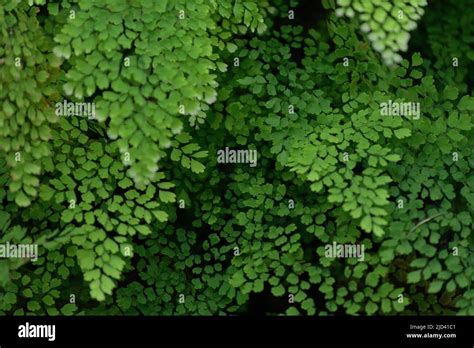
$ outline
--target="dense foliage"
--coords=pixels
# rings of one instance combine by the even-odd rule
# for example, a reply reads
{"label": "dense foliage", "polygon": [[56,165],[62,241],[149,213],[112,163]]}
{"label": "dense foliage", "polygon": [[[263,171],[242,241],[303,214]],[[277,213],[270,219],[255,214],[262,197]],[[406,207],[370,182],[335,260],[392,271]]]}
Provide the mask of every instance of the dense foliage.
{"label": "dense foliage", "polygon": [[[387,314],[474,314],[474,233],[474,105],[472,71],[474,67],[473,17],[467,10],[472,0],[425,1],[299,0],[0,0],[0,201],[0,244],[36,244],[39,248],[38,259],[0,258],[0,313],[20,315],[125,314],[196,315],[257,314],[360,315]],[[257,165],[219,162],[218,153],[227,148],[257,151]],[[364,246],[364,259],[327,257],[326,246],[334,243]],[[85,103],[97,107],[88,117],[58,113],[58,103]],[[419,104],[419,113],[387,116],[381,111],[387,103]]]}

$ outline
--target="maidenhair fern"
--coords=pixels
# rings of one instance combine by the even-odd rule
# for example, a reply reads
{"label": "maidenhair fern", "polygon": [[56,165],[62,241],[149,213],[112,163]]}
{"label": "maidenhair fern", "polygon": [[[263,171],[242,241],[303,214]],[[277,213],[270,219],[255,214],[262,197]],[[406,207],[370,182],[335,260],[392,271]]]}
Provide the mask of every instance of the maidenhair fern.
{"label": "maidenhair fern", "polygon": [[[72,315],[77,314],[102,315],[220,315],[253,313],[256,300],[265,302],[266,314],[306,315],[445,314],[474,315],[473,265],[474,171],[472,71],[472,23],[467,0],[451,0],[440,3],[422,1],[300,0],[175,1],[9,0],[0,4],[0,201],[0,314]],[[38,246],[37,254],[21,258],[11,254],[19,246]]]}
{"label": "maidenhair fern", "polygon": [[[336,14],[339,16],[344,16],[358,19],[360,23],[360,30],[365,33],[372,44],[374,50],[380,52],[384,61],[390,65],[401,62],[402,57],[398,51],[407,51],[411,31],[417,28],[417,22],[424,13],[424,8],[427,4],[427,0],[407,0],[393,1],[373,0],[369,1],[359,0],[336,0],[337,5]],[[331,3],[330,0],[325,3]]]}

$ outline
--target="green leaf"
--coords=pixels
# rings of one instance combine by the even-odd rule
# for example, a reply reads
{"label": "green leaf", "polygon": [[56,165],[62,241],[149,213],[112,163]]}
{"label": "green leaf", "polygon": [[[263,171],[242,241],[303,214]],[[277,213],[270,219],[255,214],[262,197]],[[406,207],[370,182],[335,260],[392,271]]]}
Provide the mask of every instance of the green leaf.
{"label": "green leaf", "polygon": [[77,310],[77,306],[74,304],[69,303],[65,305],[64,305],[60,310],[62,314],[66,316],[70,316],[73,315],[76,310]]}
{"label": "green leaf", "polygon": [[443,96],[444,98],[449,100],[453,100],[457,99],[458,95],[458,90],[456,87],[446,86],[443,91]]}
{"label": "green leaf", "polygon": [[124,177],[118,184],[121,188],[125,189],[130,187],[133,186],[133,182],[127,177]]}
{"label": "green leaf", "polygon": [[204,172],[205,170],[205,166],[199,162],[195,160],[191,160],[191,170],[195,173],[199,174]]}
{"label": "green leaf", "polygon": [[413,271],[409,273],[408,272],[407,278],[407,282],[410,283],[417,283],[420,281],[421,277],[421,270],[415,270],[417,271]]}
{"label": "green leaf", "polygon": [[55,301],[53,299],[50,295],[47,295],[43,297],[43,301],[47,306],[51,306],[54,305]]}
{"label": "green leaf", "polygon": [[10,280],[9,268],[8,263],[6,260],[0,260],[0,288],[5,286]]}
{"label": "green leaf", "polygon": [[230,53],[234,53],[238,48],[238,46],[232,43],[227,43],[227,49]]}
{"label": "green leaf", "polygon": [[418,66],[422,64],[423,63],[423,59],[421,58],[421,54],[418,52],[417,52],[413,54],[412,59],[412,66]]}
{"label": "green leaf", "polygon": [[469,285],[469,281],[467,277],[464,274],[460,273],[462,274],[457,274],[455,278],[456,280],[456,281],[461,288],[464,288],[468,286]]}
{"label": "green leaf", "polygon": [[285,288],[280,283],[280,285],[272,287],[271,291],[274,296],[278,297],[282,296],[285,292]]}
{"label": "green leaf", "polygon": [[159,192],[159,196],[160,200],[164,203],[175,202],[176,198],[176,195],[172,192],[160,190]]}
{"label": "green leaf", "polygon": [[33,312],[37,311],[41,309],[41,307],[38,301],[33,300],[29,300],[31,301],[28,301],[27,306],[28,310],[32,311]]}
{"label": "green leaf", "polygon": [[82,249],[77,251],[77,256],[80,267],[85,270],[90,270],[94,267],[95,259],[95,254],[92,250]]}
{"label": "green leaf", "polygon": [[242,271],[234,273],[234,274],[230,280],[230,284],[234,287],[238,287],[242,286],[245,282],[246,280],[242,272],[240,272]]}
{"label": "green leaf", "polygon": [[458,109],[464,111],[464,110],[473,111],[474,109],[474,97],[468,96],[466,95],[462,97],[458,104]]}
{"label": "green leaf", "polygon": [[149,227],[145,225],[137,225],[139,226],[135,226],[135,229],[141,234],[146,236],[147,235],[151,234],[151,231]]}
{"label": "green leaf", "polygon": [[361,228],[367,232],[371,232],[372,228],[372,220],[370,215],[366,215],[361,221],[360,224]]}
{"label": "green leaf", "polygon": [[435,280],[431,282],[428,291],[430,293],[436,293],[440,291],[442,287],[443,283],[444,282],[439,280]]}
{"label": "green leaf", "polygon": [[243,78],[237,81],[242,85],[251,85],[255,82],[254,79],[255,78],[250,77],[247,77]]}
{"label": "green leaf", "polygon": [[58,15],[59,11],[59,3],[48,3],[48,10],[49,14],[50,14],[54,16]]}
{"label": "green leaf", "polygon": [[15,200],[16,204],[20,207],[25,207],[29,206],[31,202],[29,198],[21,191],[19,192],[18,192],[15,198]]}
{"label": "green leaf", "polygon": [[40,189],[40,198],[45,201],[47,201],[51,199],[55,191],[50,187],[48,186],[42,185]]}
{"label": "green leaf", "polygon": [[257,293],[262,292],[264,288],[264,284],[263,280],[259,279],[256,279],[253,285],[253,291]]}
{"label": "green leaf", "polygon": [[378,305],[371,301],[370,300],[367,304],[365,309],[367,314],[369,315],[373,315],[378,309]]}
{"label": "green leaf", "polygon": [[395,136],[399,139],[402,139],[410,136],[411,135],[411,131],[410,130],[405,128],[400,128],[402,129],[396,129],[394,132]]}
{"label": "green leaf", "polygon": [[168,214],[166,212],[158,210],[154,210],[156,211],[153,211],[154,216],[156,217],[158,221],[163,222],[167,221],[168,217]]}
{"label": "green leaf", "polygon": [[289,316],[295,316],[300,315],[300,314],[297,308],[293,307],[291,307],[286,310],[286,314]]}

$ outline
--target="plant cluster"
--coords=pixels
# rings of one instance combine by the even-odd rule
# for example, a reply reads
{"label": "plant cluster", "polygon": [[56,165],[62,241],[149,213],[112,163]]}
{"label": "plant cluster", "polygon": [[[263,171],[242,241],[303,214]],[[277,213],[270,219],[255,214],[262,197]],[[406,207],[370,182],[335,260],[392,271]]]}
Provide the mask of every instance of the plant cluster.
{"label": "plant cluster", "polygon": [[[3,0],[0,6],[0,184],[0,244],[38,245],[38,260],[0,257],[0,314],[71,315],[218,315],[255,313],[296,315],[453,314],[474,315],[474,234],[474,102],[470,72],[474,66],[473,19],[467,10],[470,0],[449,0],[434,5],[425,1],[323,0],[321,5],[308,0],[157,0]],[[257,150],[259,164],[219,163],[217,153],[224,148]],[[364,246],[364,259],[327,257],[326,246],[334,244]],[[58,114],[58,104],[64,102],[94,104],[96,112],[90,118]],[[384,115],[380,109],[391,104],[419,105],[419,113]]]}

